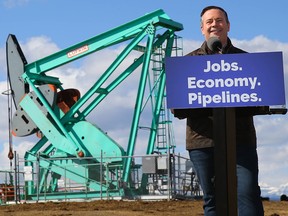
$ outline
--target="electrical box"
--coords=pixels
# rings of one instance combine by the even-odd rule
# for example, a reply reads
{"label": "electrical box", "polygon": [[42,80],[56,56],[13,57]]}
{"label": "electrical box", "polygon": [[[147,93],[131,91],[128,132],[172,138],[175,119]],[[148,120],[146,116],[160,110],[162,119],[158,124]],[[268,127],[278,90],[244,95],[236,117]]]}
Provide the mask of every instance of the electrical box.
{"label": "electrical box", "polygon": [[167,157],[157,157],[157,169],[160,170],[167,170],[168,168],[168,162]]}
{"label": "electrical box", "polygon": [[156,166],[156,157],[148,156],[146,156],[142,158],[142,172],[148,174],[156,174],[157,167]]}

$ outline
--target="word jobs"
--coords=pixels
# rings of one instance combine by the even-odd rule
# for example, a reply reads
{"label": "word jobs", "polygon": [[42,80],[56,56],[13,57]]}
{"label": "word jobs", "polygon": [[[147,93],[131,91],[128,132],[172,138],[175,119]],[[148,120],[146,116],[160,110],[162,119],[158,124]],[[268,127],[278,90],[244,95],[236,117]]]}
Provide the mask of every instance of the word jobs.
{"label": "word jobs", "polygon": [[207,61],[207,65],[205,69],[202,71],[207,72],[214,71],[212,72],[227,71],[236,71],[240,70],[241,72],[242,68],[243,67],[239,67],[237,62],[232,62],[231,64],[227,62],[226,62],[223,60],[221,60],[219,65],[219,63],[211,63],[211,61]]}

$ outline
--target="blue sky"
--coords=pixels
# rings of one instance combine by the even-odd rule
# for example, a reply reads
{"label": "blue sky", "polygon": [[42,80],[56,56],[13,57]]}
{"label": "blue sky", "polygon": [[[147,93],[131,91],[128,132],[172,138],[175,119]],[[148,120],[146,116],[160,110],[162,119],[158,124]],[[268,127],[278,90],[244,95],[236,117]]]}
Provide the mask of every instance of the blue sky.
{"label": "blue sky", "polygon": [[180,34],[187,39],[203,39],[199,31],[199,13],[204,6],[215,4],[221,6],[227,10],[232,24],[231,28],[230,37],[236,37],[240,40],[248,40],[252,38],[256,35],[262,34],[272,40],[287,41],[288,30],[285,26],[288,2],[286,0],[268,1],[254,0],[256,1],[244,0],[238,1],[224,0],[220,1],[182,0],[147,0],[141,1],[125,0],[121,1],[113,0],[98,1],[88,0],[75,1],[63,0],[1,0],[0,10],[1,30],[1,34],[0,43],[2,47],[5,42],[6,36],[10,33],[16,34],[21,40],[25,40],[30,37],[38,35],[46,35],[62,47],[65,47],[83,40],[144,15],[144,14],[158,9],[162,9],[174,20],[180,22],[184,25],[184,31]]}
{"label": "blue sky", "polygon": [[[0,25],[1,29],[0,40],[0,92],[6,91],[6,72],[5,45],[8,34],[15,34],[20,42],[28,61],[37,59],[87,39],[133,20],[155,10],[162,9],[174,20],[183,24],[184,30],[178,33],[184,39],[184,54],[200,45],[203,40],[200,30],[199,23],[200,19],[199,15],[203,7],[210,5],[218,5],[227,10],[231,24],[229,35],[235,45],[250,52],[267,51],[282,51],[284,55],[284,66],[286,89],[288,85],[287,81],[288,65],[288,30],[286,22],[287,16],[288,0],[267,1],[252,0],[223,0],[219,1],[199,0],[145,0],[141,1],[133,0],[107,0],[103,1],[91,0],[72,1],[68,0],[0,0]],[[279,195],[279,190],[288,192],[288,162],[287,158],[288,152],[288,125],[287,116],[256,116],[255,121],[258,137],[258,144],[261,189],[265,194],[273,193]],[[85,75],[89,74],[88,69],[95,65],[89,57],[79,68],[71,68],[64,72],[66,80],[73,84],[77,84],[77,78],[85,80]],[[7,130],[7,117],[5,113],[1,113],[0,131],[0,155],[6,158],[8,137]],[[178,150],[185,153],[184,135],[186,122],[175,120],[175,135],[178,142]],[[27,146],[31,145],[31,139],[17,141],[16,151],[24,151]],[[0,100],[1,107],[6,106],[6,98],[2,94]],[[111,50],[105,54],[106,60],[112,55]],[[120,137],[118,129],[110,133]],[[107,124],[113,120],[106,119]]]}

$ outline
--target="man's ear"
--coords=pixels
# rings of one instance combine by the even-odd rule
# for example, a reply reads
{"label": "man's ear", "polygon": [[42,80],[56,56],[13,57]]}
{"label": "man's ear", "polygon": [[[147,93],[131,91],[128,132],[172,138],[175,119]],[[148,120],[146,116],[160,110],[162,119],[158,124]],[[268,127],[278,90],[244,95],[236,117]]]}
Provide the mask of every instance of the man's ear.
{"label": "man's ear", "polygon": [[200,28],[202,35],[204,35],[203,29],[203,25],[201,23]]}

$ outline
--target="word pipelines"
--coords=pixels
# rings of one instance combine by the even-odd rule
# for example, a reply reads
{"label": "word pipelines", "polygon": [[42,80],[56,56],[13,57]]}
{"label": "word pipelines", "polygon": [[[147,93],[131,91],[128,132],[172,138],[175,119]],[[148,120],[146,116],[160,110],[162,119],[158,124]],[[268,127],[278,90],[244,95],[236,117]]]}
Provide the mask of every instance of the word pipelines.
{"label": "word pipelines", "polygon": [[231,94],[230,91],[222,91],[221,94],[216,94],[212,96],[210,95],[202,94],[201,92],[195,93],[189,93],[188,96],[188,100],[189,104],[194,104],[192,103],[196,102],[204,107],[205,107],[209,104],[213,103],[215,104],[224,103],[228,104],[233,103],[238,103],[257,102],[257,101],[261,102],[262,98],[258,98],[257,93],[252,93],[248,94],[248,93],[239,94],[237,93]]}

